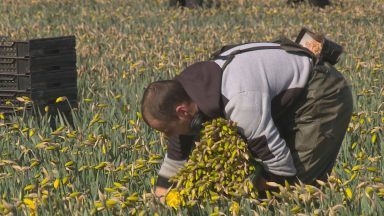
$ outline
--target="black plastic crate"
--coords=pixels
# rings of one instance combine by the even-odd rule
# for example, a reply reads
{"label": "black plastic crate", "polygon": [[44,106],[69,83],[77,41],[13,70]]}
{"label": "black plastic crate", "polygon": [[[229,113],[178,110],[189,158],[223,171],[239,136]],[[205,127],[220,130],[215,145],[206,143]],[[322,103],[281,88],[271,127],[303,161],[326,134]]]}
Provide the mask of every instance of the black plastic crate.
{"label": "black plastic crate", "polygon": [[34,39],[29,41],[29,47],[30,51],[29,55],[30,57],[49,56],[63,55],[71,53],[75,53],[75,47],[76,45],[75,36],[67,36],[63,37],[48,38],[38,39]]}
{"label": "black plastic crate", "polygon": [[57,37],[51,38],[35,39],[27,41],[11,42],[13,41],[0,41],[0,57],[36,57],[67,54],[75,52],[75,46],[76,44],[74,36],[66,36],[64,37]]}
{"label": "black plastic crate", "polygon": [[72,88],[76,87],[75,81],[76,83],[76,77],[71,77],[73,78],[68,78],[64,80],[60,80],[54,81],[56,80],[52,80],[49,82],[45,82],[33,83],[31,87],[32,90],[35,91],[45,91],[48,89],[63,89]]}
{"label": "black plastic crate", "polygon": [[38,72],[34,72],[31,77],[32,81],[37,82],[41,81],[41,80],[45,81],[58,76],[77,76],[77,72],[76,67],[70,66],[66,67],[63,67],[59,70],[44,71]]}
{"label": "black plastic crate", "polygon": [[29,69],[31,73],[33,73],[57,71],[63,70],[63,68],[70,67],[75,67],[76,65],[76,55],[75,53],[72,53],[68,54],[55,56],[41,57],[31,57],[30,60]]}
{"label": "black plastic crate", "polygon": [[31,78],[31,89],[34,90],[43,89],[43,90],[47,89],[48,90],[54,88],[52,89],[59,88],[64,88],[76,86],[77,82],[77,76],[76,71],[67,71],[65,72],[50,73],[40,74],[34,74]]}
{"label": "black plastic crate", "polygon": [[55,56],[42,57],[26,58],[0,58],[0,76],[2,73],[23,74],[36,73],[58,71],[62,71],[67,69],[65,68],[76,68],[76,56],[75,52],[70,54]]}
{"label": "black plastic crate", "polygon": [[77,86],[69,86],[71,87],[63,88],[54,88],[42,90],[35,90],[31,92],[31,97],[35,102],[38,101],[48,101],[48,103],[52,103],[55,102],[58,97],[64,96],[68,98],[68,100],[76,100],[77,98]]}
{"label": "black plastic crate", "polygon": [[27,42],[16,42],[4,41],[0,41],[0,56],[3,57],[22,57],[29,56],[29,43]]}
{"label": "black plastic crate", "polygon": [[6,114],[5,115],[6,117],[11,114],[17,114],[23,112],[25,110],[32,110],[32,107],[26,107],[24,108],[23,106],[23,109],[19,109],[18,107],[14,106],[15,107],[5,106],[0,106],[0,113]]}
{"label": "black plastic crate", "polygon": [[36,90],[44,90],[62,88],[74,87],[77,83],[77,77],[76,70],[71,70],[69,71],[62,71],[49,73],[44,73],[29,75],[7,74],[0,74],[0,90],[31,90],[29,89]]}
{"label": "black plastic crate", "polygon": [[[68,99],[60,103],[56,103],[57,98],[47,99],[40,98],[34,99],[30,92],[0,92],[0,113],[5,114],[5,119],[3,120],[0,119],[0,123],[4,123],[7,124],[11,123],[11,117],[14,115],[22,116],[20,115],[26,116],[33,115],[39,117],[46,114],[54,117],[50,119],[50,127],[54,129],[57,128],[56,122],[56,118],[59,114],[65,118],[68,123],[74,127],[73,122],[72,113],[72,109],[77,107],[77,94],[68,97]],[[26,103],[16,99],[17,97],[21,97],[23,101],[23,96],[27,96],[28,98],[32,98],[33,103]],[[58,94],[59,90],[55,92]],[[62,94],[59,95],[63,96]]]}
{"label": "black plastic crate", "polygon": [[[48,113],[57,112],[57,110],[64,111],[69,111],[74,108],[77,108],[77,101],[73,100],[71,101],[66,101],[58,103],[45,102],[45,101],[40,102],[38,107],[40,110],[40,111],[44,110],[45,112],[45,108],[48,108]],[[37,107],[36,105],[35,108]]]}
{"label": "black plastic crate", "polygon": [[30,72],[29,67],[31,66],[29,65],[30,59],[28,58],[1,58],[0,56],[0,75],[4,73],[9,74],[26,74]]}
{"label": "black plastic crate", "polygon": [[[77,107],[77,88],[75,87],[65,89],[55,89],[48,91],[37,91],[33,92],[29,91],[3,91],[5,90],[0,91],[0,113],[9,113],[19,107],[25,107],[29,108],[33,105],[37,108],[42,109],[46,106],[52,107],[54,109],[61,108],[65,110],[70,107]],[[64,102],[56,103],[57,97],[63,97],[64,96],[67,98]],[[32,102],[26,103],[24,102],[28,100]]]}
{"label": "black plastic crate", "polygon": [[5,90],[27,90],[31,88],[31,80],[30,76],[24,75],[20,75],[5,74],[1,74],[0,77],[0,89]]}
{"label": "black plastic crate", "polygon": [[5,111],[2,109],[10,109],[13,107],[17,106],[21,106],[24,104],[16,98],[21,97],[26,97],[30,99],[31,99],[31,92],[25,91],[13,91],[7,90],[9,91],[3,90],[1,90],[0,93],[0,112],[1,112]]}
{"label": "black plastic crate", "polygon": [[[50,38],[30,40],[26,42],[6,42],[0,41],[0,113],[10,114],[8,116],[16,112],[22,112],[25,107],[28,111],[32,109],[34,114],[36,110],[43,110],[48,105],[49,115],[56,115],[58,111],[65,113],[67,118],[71,118],[70,113],[72,108],[77,107],[77,79],[75,37],[70,35],[69,37]],[[56,103],[57,98],[64,96],[68,99],[60,103]],[[29,98],[32,102],[25,104],[24,96]]]}
{"label": "black plastic crate", "polygon": [[39,77],[46,76],[50,74],[54,74],[71,73],[77,73],[76,65],[72,64],[69,64],[65,65],[58,65],[55,67],[46,67],[50,70],[46,70],[32,71],[34,77]]}

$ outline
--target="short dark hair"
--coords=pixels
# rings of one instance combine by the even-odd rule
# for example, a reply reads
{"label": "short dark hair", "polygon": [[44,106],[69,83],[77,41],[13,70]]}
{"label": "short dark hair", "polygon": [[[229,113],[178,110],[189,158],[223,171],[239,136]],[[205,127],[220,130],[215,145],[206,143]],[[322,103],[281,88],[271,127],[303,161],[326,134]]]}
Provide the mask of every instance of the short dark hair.
{"label": "short dark hair", "polygon": [[141,110],[144,121],[148,124],[148,119],[146,118],[146,114],[150,114],[154,118],[158,120],[165,121],[171,121],[177,119],[176,111],[175,110],[177,105],[186,102],[191,102],[191,99],[188,95],[183,87],[178,81],[174,80],[163,80],[161,81],[157,81],[150,83],[144,92],[141,102]]}

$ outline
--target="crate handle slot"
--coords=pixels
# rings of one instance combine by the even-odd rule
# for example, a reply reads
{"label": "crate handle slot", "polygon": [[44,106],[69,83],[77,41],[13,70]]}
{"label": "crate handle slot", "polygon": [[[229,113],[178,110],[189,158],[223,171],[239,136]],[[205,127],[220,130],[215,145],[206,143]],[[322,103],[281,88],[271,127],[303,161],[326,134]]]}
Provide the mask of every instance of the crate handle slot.
{"label": "crate handle slot", "polygon": [[16,77],[0,77],[0,80],[3,81],[14,81]]}

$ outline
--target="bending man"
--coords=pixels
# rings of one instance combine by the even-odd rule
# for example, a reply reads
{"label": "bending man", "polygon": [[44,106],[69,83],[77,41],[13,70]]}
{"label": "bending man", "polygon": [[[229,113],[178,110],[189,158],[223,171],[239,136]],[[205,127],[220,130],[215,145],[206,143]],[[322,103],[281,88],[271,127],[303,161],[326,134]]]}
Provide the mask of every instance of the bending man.
{"label": "bending man", "polygon": [[142,98],[142,110],[143,118],[150,127],[165,133],[169,141],[166,155],[158,175],[156,195],[164,195],[171,184],[167,181],[183,166],[192,150],[195,142],[199,140],[198,133],[202,122],[222,116],[237,123],[239,132],[247,142],[249,149],[254,157],[261,159],[265,172],[255,185],[260,191],[265,189],[265,181],[283,182],[287,180],[291,182],[300,181],[309,184],[314,184],[316,179],[326,179],[333,167],[346,131],[352,112],[352,97],[350,87],[342,75],[332,66],[326,62],[318,62],[310,51],[293,43],[280,41],[279,43],[251,43],[223,48],[212,60],[194,63],[173,79],[154,82],[147,87]]}

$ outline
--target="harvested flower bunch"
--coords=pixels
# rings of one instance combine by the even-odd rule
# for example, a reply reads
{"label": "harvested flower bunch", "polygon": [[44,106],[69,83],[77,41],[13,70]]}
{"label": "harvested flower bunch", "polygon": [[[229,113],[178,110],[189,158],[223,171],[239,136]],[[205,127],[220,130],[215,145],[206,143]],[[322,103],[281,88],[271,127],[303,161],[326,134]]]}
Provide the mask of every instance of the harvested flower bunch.
{"label": "harvested flower bunch", "polygon": [[170,180],[178,184],[176,188],[168,194],[174,194],[177,190],[182,205],[188,204],[192,202],[205,200],[216,201],[221,197],[232,198],[243,196],[256,196],[250,176],[260,172],[261,166],[252,160],[246,144],[237,131],[236,123],[222,118],[218,118],[203,124],[204,128],[201,132],[202,137],[196,146],[184,167]]}

